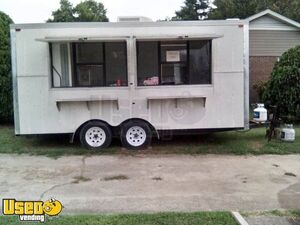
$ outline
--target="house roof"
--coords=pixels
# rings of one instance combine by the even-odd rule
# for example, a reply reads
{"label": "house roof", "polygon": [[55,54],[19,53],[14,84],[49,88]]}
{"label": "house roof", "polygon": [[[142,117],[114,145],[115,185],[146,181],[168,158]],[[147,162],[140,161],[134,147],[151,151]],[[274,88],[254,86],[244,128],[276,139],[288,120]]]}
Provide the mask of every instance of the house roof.
{"label": "house roof", "polygon": [[273,11],[269,9],[267,9],[263,11],[247,18],[245,19],[250,23],[255,20],[265,16],[269,16],[273,18],[274,19],[286,24],[300,29],[300,23],[297,22],[284,16],[280,15],[280,14]]}

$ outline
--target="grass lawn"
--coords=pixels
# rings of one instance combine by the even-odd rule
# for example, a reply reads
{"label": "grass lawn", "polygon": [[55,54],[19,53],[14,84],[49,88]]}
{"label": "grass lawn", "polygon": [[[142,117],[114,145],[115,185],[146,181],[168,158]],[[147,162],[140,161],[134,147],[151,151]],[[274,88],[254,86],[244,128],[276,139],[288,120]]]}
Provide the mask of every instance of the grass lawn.
{"label": "grass lawn", "polygon": [[162,141],[154,140],[151,148],[145,150],[133,151],[122,149],[121,144],[119,140],[114,140],[110,148],[108,148],[99,152],[93,152],[81,147],[79,143],[71,144],[69,142],[68,136],[63,135],[31,136],[14,136],[13,126],[0,126],[0,153],[26,153],[36,155],[46,155],[52,157],[58,157],[64,155],[104,154],[127,154],[131,155],[143,153],[144,154],[169,154],[173,153],[178,154],[234,154],[238,155],[253,154],[285,154],[300,153],[300,127],[296,126],[296,140],[292,143],[286,143],[276,140],[269,142],[264,138],[265,132],[265,128],[261,128],[253,129],[247,132],[241,131],[222,132],[205,135],[187,136],[177,136],[172,139],[174,140]]}
{"label": "grass lawn", "polygon": [[[146,214],[131,214],[109,215],[87,215],[65,216],[61,216],[50,218],[46,218],[46,224],[57,225],[77,225],[81,224],[88,225],[151,225],[200,225],[237,225],[234,219],[229,212],[198,212],[194,213],[168,213]],[[0,216],[0,224],[12,225],[16,225],[29,224],[33,225],[42,224],[39,222],[34,223],[32,222],[25,223],[19,221],[18,217],[14,216]]]}

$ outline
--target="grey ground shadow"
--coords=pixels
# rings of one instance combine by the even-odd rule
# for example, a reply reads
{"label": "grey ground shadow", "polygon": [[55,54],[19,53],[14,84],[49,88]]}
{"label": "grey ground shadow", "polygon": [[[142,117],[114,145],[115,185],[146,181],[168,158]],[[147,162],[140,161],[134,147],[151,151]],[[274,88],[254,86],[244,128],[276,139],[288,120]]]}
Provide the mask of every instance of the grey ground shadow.
{"label": "grey ground shadow", "polygon": [[278,194],[278,200],[281,207],[285,209],[300,209],[300,182],[297,183],[289,186],[285,189],[281,190]]}

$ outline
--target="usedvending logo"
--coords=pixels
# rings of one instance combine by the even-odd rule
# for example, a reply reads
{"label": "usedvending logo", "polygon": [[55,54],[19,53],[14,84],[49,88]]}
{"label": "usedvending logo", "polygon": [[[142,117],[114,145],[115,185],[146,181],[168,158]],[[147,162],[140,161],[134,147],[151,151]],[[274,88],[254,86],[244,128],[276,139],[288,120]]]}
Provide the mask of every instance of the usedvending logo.
{"label": "usedvending logo", "polygon": [[44,202],[42,201],[18,201],[14,199],[3,199],[2,205],[3,207],[2,211],[4,216],[5,215],[18,215],[21,222],[22,221],[36,221],[45,222],[45,219],[46,215],[51,216],[56,216],[61,212],[63,207],[60,201],[53,199],[48,200]]}

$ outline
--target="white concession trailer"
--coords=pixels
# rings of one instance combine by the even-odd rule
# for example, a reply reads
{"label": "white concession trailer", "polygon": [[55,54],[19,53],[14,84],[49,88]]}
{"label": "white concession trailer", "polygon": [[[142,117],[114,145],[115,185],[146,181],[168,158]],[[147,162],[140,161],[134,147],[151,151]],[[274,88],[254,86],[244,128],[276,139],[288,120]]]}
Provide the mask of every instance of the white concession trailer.
{"label": "white concession trailer", "polygon": [[150,144],[152,136],[161,137],[163,132],[182,133],[208,132],[248,128],[249,115],[248,90],[248,48],[248,22],[241,20],[223,20],[217,21],[139,22],[75,23],[11,24],[11,38],[14,102],[15,135],[44,134],[58,134],[67,133],[79,137],[84,146],[93,149],[108,147],[113,136],[119,136],[124,147],[140,148]]}

